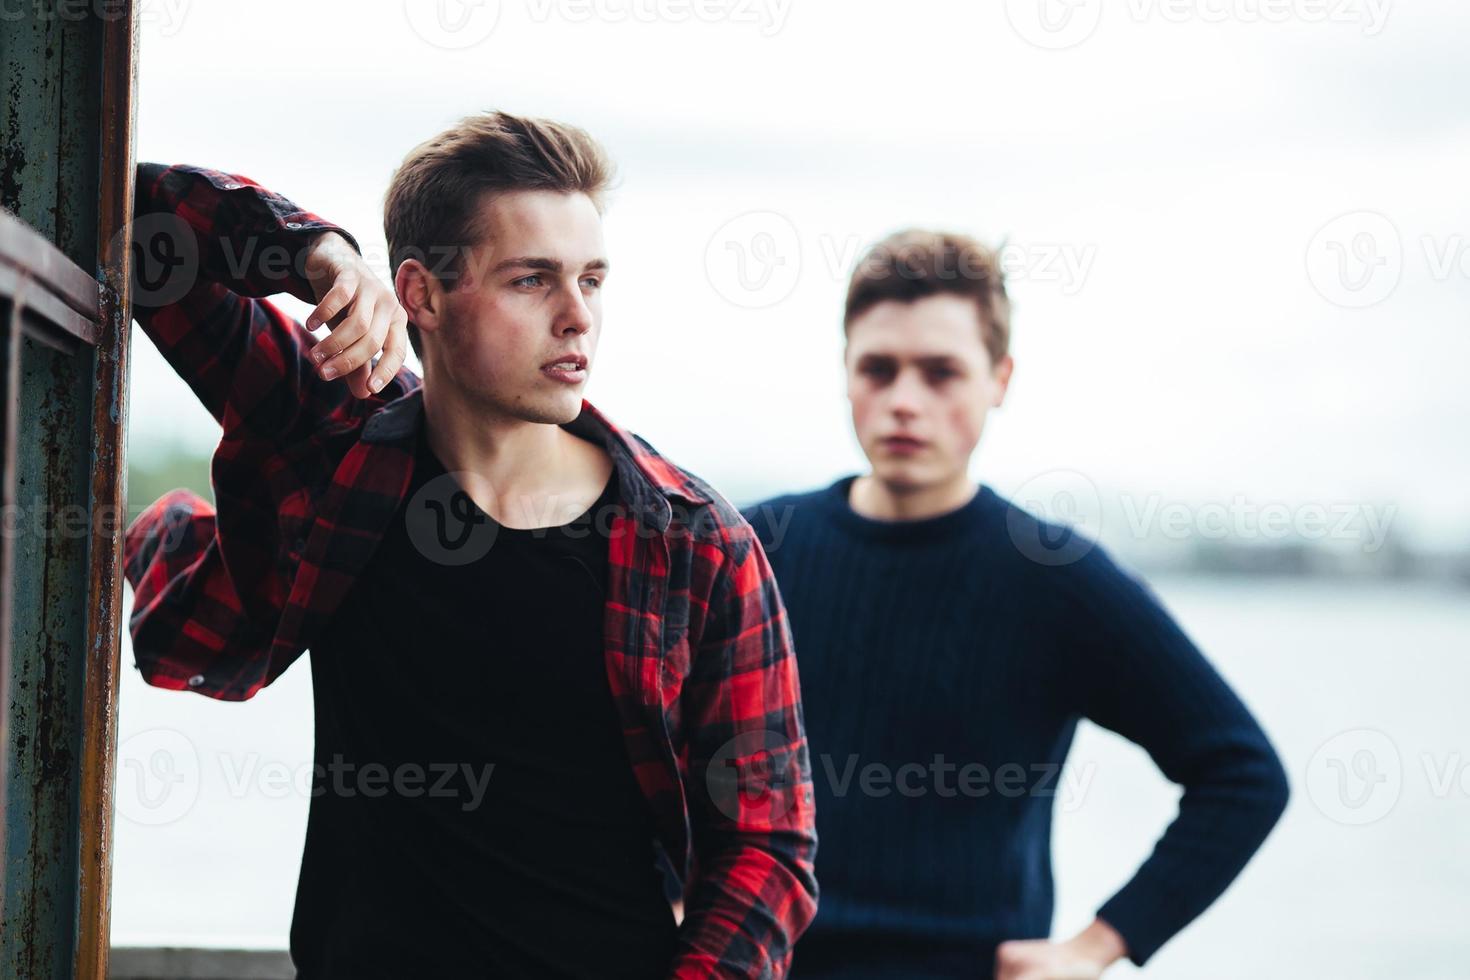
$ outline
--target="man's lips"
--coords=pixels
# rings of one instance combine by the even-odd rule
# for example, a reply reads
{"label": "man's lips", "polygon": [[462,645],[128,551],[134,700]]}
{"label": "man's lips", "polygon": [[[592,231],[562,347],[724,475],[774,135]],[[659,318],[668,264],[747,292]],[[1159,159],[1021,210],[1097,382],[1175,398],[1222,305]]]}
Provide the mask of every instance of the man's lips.
{"label": "man's lips", "polygon": [[928,445],[927,441],[910,436],[884,436],[879,443],[888,451],[900,454],[908,454],[918,452]]}
{"label": "man's lips", "polygon": [[544,364],[541,369],[544,374],[555,380],[570,384],[575,384],[587,380],[587,358],[582,355],[573,354],[562,356]]}

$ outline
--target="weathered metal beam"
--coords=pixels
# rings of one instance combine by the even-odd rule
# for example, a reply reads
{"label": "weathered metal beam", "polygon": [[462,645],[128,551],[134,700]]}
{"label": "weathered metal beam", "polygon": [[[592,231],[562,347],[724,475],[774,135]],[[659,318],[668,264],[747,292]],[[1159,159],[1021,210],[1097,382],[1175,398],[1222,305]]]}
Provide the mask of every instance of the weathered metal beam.
{"label": "weathered metal beam", "polygon": [[138,35],[130,3],[123,17],[104,23],[103,38],[98,214],[100,329],[93,365],[91,488],[92,514],[114,514],[112,521],[94,522],[89,559],[86,675],[88,692],[82,707],[81,823],[79,829],[79,935],[73,975],[88,980],[104,980],[108,973],[112,857],[122,575],[121,538],[126,522],[126,427],[131,316],[130,293],[131,226],[133,218],[135,158],[134,130]]}
{"label": "weathered metal beam", "polygon": [[5,524],[11,564],[8,596],[10,659],[4,698],[5,864],[0,903],[0,978],[75,976],[102,980],[106,970],[120,589],[119,540],[122,518],[127,330],[126,237],[114,235],[129,219],[132,179],[132,109],[135,14],[130,3],[78,4],[64,0],[44,0],[10,8],[0,34],[0,86],[6,94],[0,125],[0,203],[55,246],[54,255],[11,226],[0,237],[12,245],[0,267],[7,273],[26,334],[12,365],[20,422],[6,446],[15,496]]}
{"label": "weathered metal beam", "polygon": [[[21,321],[24,285],[21,281],[12,292],[0,295],[0,441],[0,506],[6,516],[14,511],[17,496],[16,451],[19,427],[19,366],[23,329]],[[11,638],[14,556],[13,535],[7,532],[0,535],[0,814],[9,814],[6,805],[8,762],[10,747],[9,679],[11,675]],[[6,867],[6,835],[0,835],[0,867]],[[3,906],[0,906],[0,922],[3,922]]]}

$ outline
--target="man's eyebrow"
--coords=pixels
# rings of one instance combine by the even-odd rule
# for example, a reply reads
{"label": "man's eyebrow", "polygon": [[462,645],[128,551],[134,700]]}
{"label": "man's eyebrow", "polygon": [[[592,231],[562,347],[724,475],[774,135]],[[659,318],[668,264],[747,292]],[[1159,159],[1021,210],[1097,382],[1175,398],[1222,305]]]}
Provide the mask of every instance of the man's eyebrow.
{"label": "man's eyebrow", "polygon": [[[490,269],[492,275],[511,268],[525,268],[561,274],[566,266],[559,259],[538,256],[519,256],[503,260]],[[610,268],[610,262],[602,257],[587,263],[583,271],[596,271],[607,272]]]}
{"label": "man's eyebrow", "polygon": [[962,373],[967,370],[962,360],[950,354],[922,354],[909,357],[898,356],[890,353],[869,352],[860,356],[855,363],[860,368],[876,368],[886,370],[898,370],[902,363],[914,363],[922,371],[946,370]]}
{"label": "man's eyebrow", "polygon": [[871,359],[889,361],[908,359],[925,366],[961,363],[960,359],[951,354],[945,353],[921,354],[906,358],[887,352],[868,352],[861,355],[860,360],[867,360]]}

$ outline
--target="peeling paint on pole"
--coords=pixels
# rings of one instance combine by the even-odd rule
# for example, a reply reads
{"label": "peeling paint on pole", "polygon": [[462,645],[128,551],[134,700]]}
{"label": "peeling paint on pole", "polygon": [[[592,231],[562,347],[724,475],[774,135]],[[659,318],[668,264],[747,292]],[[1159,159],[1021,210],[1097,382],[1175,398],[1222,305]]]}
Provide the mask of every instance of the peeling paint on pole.
{"label": "peeling paint on pole", "polygon": [[[5,863],[0,905],[0,979],[80,976],[102,980],[106,959],[119,598],[117,527],[88,519],[77,526],[66,515],[122,507],[122,430],[126,417],[127,314],[124,258],[99,253],[130,216],[132,169],[131,134],[135,13],[129,7],[121,20],[62,0],[43,0],[12,8],[0,32],[0,86],[6,96],[0,127],[0,203],[56,247],[87,279],[99,279],[96,290],[59,289],[69,306],[98,328],[94,336],[46,330],[37,296],[19,346],[18,419],[13,444],[15,502],[24,516],[10,533],[9,671],[4,692]],[[3,256],[10,280],[25,279],[26,248]],[[33,294],[47,291],[42,282],[24,283]]]}

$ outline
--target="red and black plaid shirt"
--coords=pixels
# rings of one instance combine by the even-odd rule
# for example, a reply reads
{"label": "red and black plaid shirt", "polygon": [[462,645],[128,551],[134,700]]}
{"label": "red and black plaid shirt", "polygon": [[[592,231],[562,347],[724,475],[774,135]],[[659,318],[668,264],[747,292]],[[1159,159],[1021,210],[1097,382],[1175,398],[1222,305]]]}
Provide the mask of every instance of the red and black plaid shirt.
{"label": "red and black plaid shirt", "polygon": [[[186,490],[174,490],[145,509],[125,534],[124,565],[135,595],[130,627],[137,666],[151,685],[244,701],[274,680],[313,643],[365,565],[409,487],[422,394],[420,379],[405,367],[376,396],[356,400],[343,380],[321,381],[307,359],[313,335],[262,297],[286,291],[314,303],[297,258],[307,240],[326,230],[348,233],[245,178],[196,167],[143,164],[136,175],[135,315],[150,338],[221,424],[224,433],[211,463],[215,505]],[[790,629],[767,558],[749,526],[726,500],[585,403],[571,429],[598,440],[613,456],[627,511],[612,527],[604,632],[609,678],[636,776],[653,809],[665,851],[686,866],[685,915],[672,976],[781,977],[788,971],[792,945],[816,912],[815,833],[810,771]]]}

